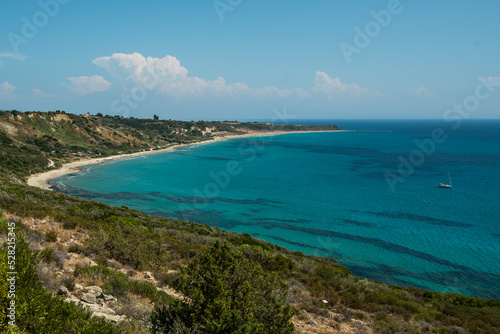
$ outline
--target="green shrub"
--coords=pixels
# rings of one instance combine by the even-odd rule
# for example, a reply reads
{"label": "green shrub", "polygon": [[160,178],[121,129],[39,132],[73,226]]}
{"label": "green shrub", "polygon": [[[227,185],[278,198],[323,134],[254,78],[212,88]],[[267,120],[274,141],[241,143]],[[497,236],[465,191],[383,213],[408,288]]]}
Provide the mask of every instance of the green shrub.
{"label": "green shrub", "polygon": [[45,262],[49,264],[56,261],[55,260],[54,249],[50,247],[45,247],[39,254],[40,258]]}
{"label": "green shrub", "polygon": [[100,266],[82,267],[78,265],[73,273],[75,277],[90,277],[96,279],[98,278],[104,282],[102,288],[105,293],[117,297],[122,297],[126,298],[126,294],[130,293],[150,299],[152,302],[165,304],[171,302],[172,298],[164,292],[156,289],[152,284],[145,282],[131,280],[128,276],[121,272],[118,272],[108,268]]}
{"label": "green shrub", "polygon": [[70,277],[72,276],[63,278],[61,282],[63,286],[65,286],[70,292],[75,290],[75,281],[74,277]]}
{"label": "green shrub", "polygon": [[73,253],[81,254],[82,253],[87,253],[87,251],[86,247],[78,244],[71,244],[68,248],[68,252]]}
{"label": "green shrub", "polygon": [[56,242],[58,240],[57,233],[53,231],[49,231],[45,234],[45,238],[47,242]]}
{"label": "green shrub", "polygon": [[294,311],[286,304],[287,294],[287,286],[274,276],[264,272],[259,265],[250,261],[238,250],[232,250],[227,244],[221,245],[218,241],[206,252],[199,255],[185,268],[181,269],[179,277],[174,284],[175,288],[191,299],[190,302],[175,300],[168,308],[157,307],[151,316],[152,328],[153,333],[171,333],[176,321],[181,321],[187,328],[202,327],[204,333],[281,333],[294,333],[294,326],[290,321]]}
{"label": "green shrub", "polygon": [[384,316],[384,317],[376,319],[374,326],[375,332],[378,334],[399,334],[401,333],[416,334],[420,333],[420,328],[418,325],[400,321],[396,318],[391,316]]}
{"label": "green shrub", "polygon": [[153,275],[158,282],[159,286],[166,286],[164,285],[172,286],[174,282],[177,278],[178,277],[178,273],[158,272],[154,272]]}
{"label": "green shrub", "polygon": [[324,264],[319,264],[315,266],[314,270],[314,274],[324,280],[332,280],[333,278],[344,277],[350,275],[350,271],[346,268],[341,266],[340,265],[335,267]]}
{"label": "green shrub", "polygon": [[285,276],[289,274],[295,267],[295,263],[290,259],[280,254],[279,254],[275,256],[274,256],[268,265],[264,266],[268,269],[272,271],[275,271]]}

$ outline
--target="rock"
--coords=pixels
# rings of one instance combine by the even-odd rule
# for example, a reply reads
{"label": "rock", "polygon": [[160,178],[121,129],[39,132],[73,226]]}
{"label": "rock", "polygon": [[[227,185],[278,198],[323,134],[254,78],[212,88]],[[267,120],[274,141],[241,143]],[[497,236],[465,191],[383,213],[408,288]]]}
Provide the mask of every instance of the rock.
{"label": "rock", "polygon": [[101,313],[95,312],[97,313],[93,313],[93,315],[98,317],[102,317],[109,321],[117,323],[125,320],[126,318],[125,316],[121,315],[112,315]]}
{"label": "rock", "polygon": [[107,295],[103,293],[98,297],[100,298],[104,299],[103,300],[107,302],[108,301],[114,301],[118,300],[114,297],[110,295]]}
{"label": "rock", "polygon": [[151,279],[151,277],[148,272],[144,272],[144,278],[147,279]]}
{"label": "rock", "polygon": [[80,300],[77,298],[71,295],[69,297],[65,299],[65,302],[69,302],[80,303]]}
{"label": "rock", "polygon": [[76,284],[75,287],[76,290],[82,289],[84,287],[79,284]]}
{"label": "rock", "polygon": [[126,319],[126,317],[122,315],[116,315],[115,311],[112,309],[106,306],[100,306],[93,304],[89,305],[86,305],[89,310],[93,313],[93,316],[102,317],[109,321],[116,322],[120,322]]}
{"label": "rock", "polygon": [[60,286],[57,292],[57,295],[67,295],[69,294],[69,290],[64,286]]}
{"label": "rock", "polygon": [[90,293],[84,293],[82,297],[80,299],[85,302],[92,304],[95,304],[96,302],[96,296],[94,294]]}
{"label": "rock", "polygon": [[114,310],[106,306],[101,306],[94,304],[90,304],[92,305],[85,305],[94,313],[98,313],[105,314],[114,315],[116,314]]}
{"label": "rock", "polygon": [[88,286],[90,287],[85,287],[84,290],[85,293],[89,293],[94,295],[96,297],[102,294],[102,289],[100,287],[96,286]]}
{"label": "rock", "polygon": [[318,325],[315,321],[311,319],[312,320],[306,321],[306,323],[307,325],[312,326],[313,326],[313,327]]}
{"label": "rock", "polygon": [[[82,304],[80,300],[69,294],[69,298],[65,299],[65,302],[72,302],[79,303],[85,306],[88,310],[92,312],[93,316],[102,317],[109,321],[117,323],[126,320],[126,317],[122,315],[116,315],[115,311],[107,306],[106,305],[100,306],[94,303],[86,304]],[[86,297],[95,298],[95,296],[89,293],[87,293],[80,299],[88,303],[84,298]]]}

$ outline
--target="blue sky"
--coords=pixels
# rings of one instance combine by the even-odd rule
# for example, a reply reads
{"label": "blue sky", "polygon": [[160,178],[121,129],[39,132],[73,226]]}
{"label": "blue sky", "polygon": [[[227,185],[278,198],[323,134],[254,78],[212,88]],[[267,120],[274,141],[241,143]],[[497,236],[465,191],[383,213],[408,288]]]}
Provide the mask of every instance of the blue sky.
{"label": "blue sky", "polygon": [[[500,1],[458,1],[402,0],[378,1],[318,0],[308,1],[218,0],[190,1],[152,0],[148,1],[42,0],[3,2],[0,20],[0,109],[35,110],[63,110],[74,113],[86,112],[149,118],[154,114],[173,119],[267,119],[275,117],[274,110],[285,108],[292,118],[441,118],[445,115],[468,118],[500,118]],[[458,112],[453,106],[464,104],[467,111]]]}

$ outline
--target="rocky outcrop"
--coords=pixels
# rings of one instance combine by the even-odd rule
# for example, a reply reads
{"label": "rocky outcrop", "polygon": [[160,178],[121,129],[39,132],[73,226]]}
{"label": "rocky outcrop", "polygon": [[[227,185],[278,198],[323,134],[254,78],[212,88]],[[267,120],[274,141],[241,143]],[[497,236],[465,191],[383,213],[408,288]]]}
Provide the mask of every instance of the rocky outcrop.
{"label": "rocky outcrop", "polygon": [[69,290],[64,286],[60,286],[57,292],[58,295],[65,295],[65,296],[69,295]]}
{"label": "rocky outcrop", "polygon": [[90,293],[84,293],[80,299],[81,300],[87,303],[91,304],[95,304],[97,301],[97,299],[95,295]]}
{"label": "rocky outcrop", "polygon": [[[74,292],[74,294],[68,293],[62,293],[68,290],[64,287],[60,287],[61,294],[67,295],[66,302],[71,302],[78,303],[88,308],[94,316],[102,317],[109,321],[117,323],[126,319],[126,317],[122,315],[117,315],[111,306],[116,305],[117,299],[113,296],[104,294],[101,288],[97,286],[82,287],[78,285],[77,289]],[[79,295],[81,297],[76,297],[75,295]]]}
{"label": "rocky outcrop", "polygon": [[88,293],[93,295],[97,297],[98,295],[102,294],[102,289],[100,287],[96,286],[88,286],[90,287],[85,287],[83,290],[84,293]]}

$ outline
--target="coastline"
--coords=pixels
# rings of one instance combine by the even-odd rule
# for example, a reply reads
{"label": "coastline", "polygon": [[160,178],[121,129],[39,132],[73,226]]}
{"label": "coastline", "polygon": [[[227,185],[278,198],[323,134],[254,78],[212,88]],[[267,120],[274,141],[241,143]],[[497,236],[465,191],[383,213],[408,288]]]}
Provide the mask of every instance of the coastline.
{"label": "coastline", "polygon": [[65,164],[61,168],[41,173],[31,175],[27,181],[27,185],[37,187],[42,189],[51,190],[50,187],[49,181],[66,175],[79,172],[81,167],[129,158],[152,154],[167,152],[182,147],[194,145],[203,145],[217,142],[229,139],[255,137],[281,135],[286,134],[326,132],[341,132],[345,130],[326,130],[324,131],[284,131],[250,132],[243,134],[215,135],[213,140],[196,142],[194,143],[173,145],[163,149],[138,152],[133,153],[116,155],[107,157],[86,159],[75,161]]}

